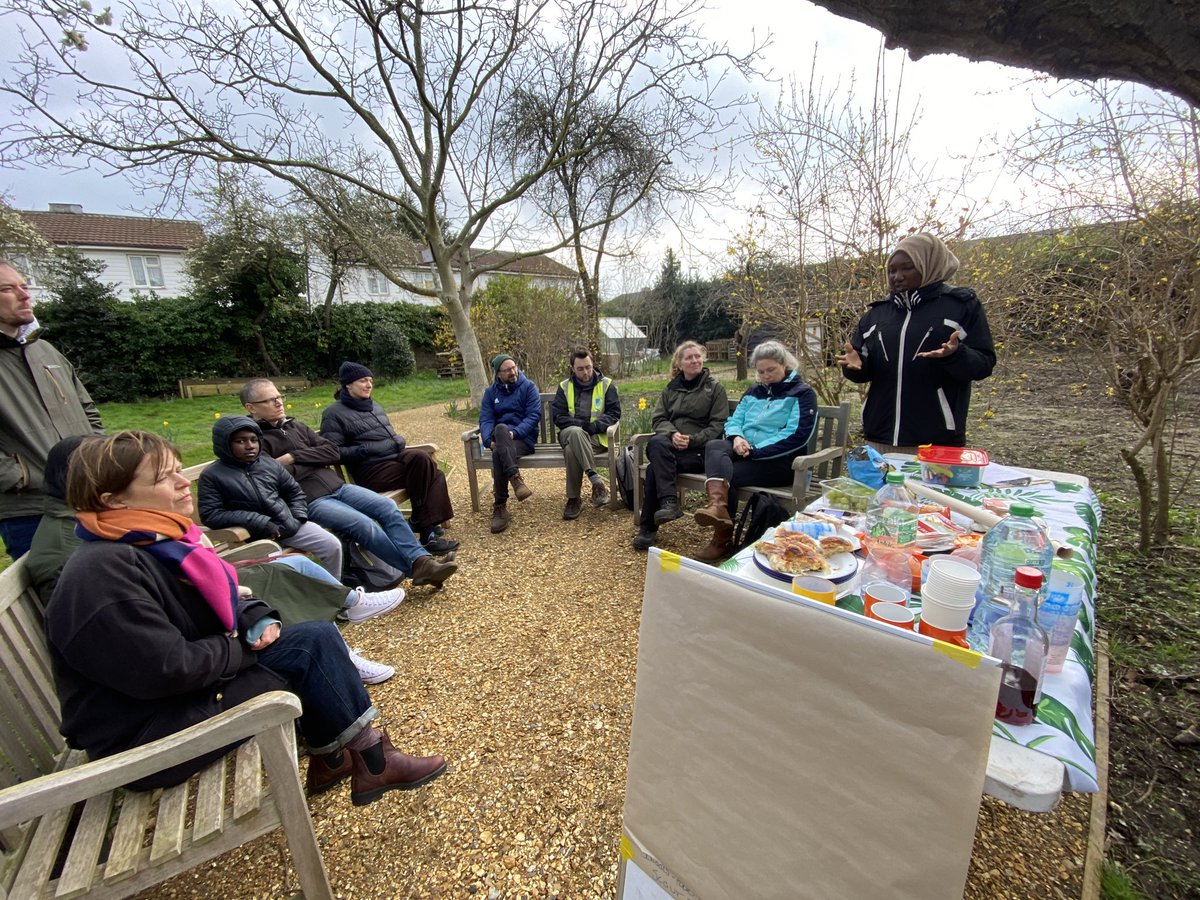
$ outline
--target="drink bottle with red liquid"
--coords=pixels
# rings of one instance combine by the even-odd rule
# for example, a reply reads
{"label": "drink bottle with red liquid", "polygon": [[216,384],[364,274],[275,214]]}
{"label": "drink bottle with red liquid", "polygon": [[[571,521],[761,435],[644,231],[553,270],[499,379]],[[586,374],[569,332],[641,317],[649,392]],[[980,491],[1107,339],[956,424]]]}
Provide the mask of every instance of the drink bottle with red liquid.
{"label": "drink bottle with red liquid", "polygon": [[999,721],[1013,725],[1027,725],[1033,722],[1041,691],[1041,685],[1050,644],[1049,635],[1037,622],[1038,600],[1044,576],[1040,570],[1029,566],[1021,566],[1016,569],[1010,612],[992,625],[989,654],[1002,662],[1002,677],[995,716]]}

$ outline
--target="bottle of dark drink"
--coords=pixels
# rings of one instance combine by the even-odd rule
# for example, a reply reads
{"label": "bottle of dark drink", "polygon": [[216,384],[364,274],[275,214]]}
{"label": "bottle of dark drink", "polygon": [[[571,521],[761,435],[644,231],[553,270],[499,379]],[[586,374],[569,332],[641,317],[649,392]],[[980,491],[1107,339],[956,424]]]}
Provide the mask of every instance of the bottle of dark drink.
{"label": "bottle of dark drink", "polygon": [[1037,622],[1038,600],[1044,576],[1040,570],[1029,566],[1021,566],[1016,569],[1010,612],[992,625],[989,654],[1002,662],[1002,677],[995,716],[999,721],[1013,725],[1027,725],[1033,722],[1041,691],[1041,686],[1050,644],[1048,633]]}

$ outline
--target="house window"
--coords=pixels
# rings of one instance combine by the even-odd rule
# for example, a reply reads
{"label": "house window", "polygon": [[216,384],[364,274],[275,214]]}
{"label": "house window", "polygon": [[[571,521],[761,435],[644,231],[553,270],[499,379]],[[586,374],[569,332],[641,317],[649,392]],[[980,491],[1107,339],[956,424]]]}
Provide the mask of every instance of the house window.
{"label": "house window", "polygon": [[375,270],[368,270],[367,275],[367,293],[370,295],[387,295],[389,292],[389,283],[379,271]]}
{"label": "house window", "polygon": [[32,288],[39,286],[36,274],[28,256],[24,254],[13,254],[8,258],[13,268],[23,276],[27,287]]}
{"label": "house window", "polygon": [[161,288],[165,286],[160,256],[147,256],[129,255],[128,257],[133,284],[138,287]]}

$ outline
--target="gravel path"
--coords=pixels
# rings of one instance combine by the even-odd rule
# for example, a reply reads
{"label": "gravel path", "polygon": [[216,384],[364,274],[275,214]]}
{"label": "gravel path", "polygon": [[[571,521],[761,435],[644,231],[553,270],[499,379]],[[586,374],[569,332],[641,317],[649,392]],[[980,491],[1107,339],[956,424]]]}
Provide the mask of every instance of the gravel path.
{"label": "gravel path", "polygon": [[[461,542],[459,572],[441,592],[414,588],[396,613],[346,629],[350,644],[398,669],[394,679],[370,691],[396,746],[416,753],[444,752],[451,765],[444,777],[418,792],[394,792],[362,810],[351,806],[347,790],[336,789],[311,801],[312,815],[335,893],[344,898],[609,898],[614,897],[645,557],[629,547],[634,528],[629,513],[587,507],[576,522],[562,521],[563,472],[531,469],[525,477],[535,495],[523,505],[512,502],[513,523],[504,535],[489,534],[490,486],[485,474],[481,513],[471,513],[460,436],[464,424],[449,419],[440,405],[391,416],[399,431],[411,441],[439,443],[457,515],[448,534]],[[1079,897],[1088,798],[1072,797],[1051,816],[1026,815],[984,798],[966,898]],[[290,875],[282,832],[275,832],[141,895],[145,898],[279,898],[299,889]],[[663,529],[663,547],[685,554],[701,545],[702,532],[685,519]]]}

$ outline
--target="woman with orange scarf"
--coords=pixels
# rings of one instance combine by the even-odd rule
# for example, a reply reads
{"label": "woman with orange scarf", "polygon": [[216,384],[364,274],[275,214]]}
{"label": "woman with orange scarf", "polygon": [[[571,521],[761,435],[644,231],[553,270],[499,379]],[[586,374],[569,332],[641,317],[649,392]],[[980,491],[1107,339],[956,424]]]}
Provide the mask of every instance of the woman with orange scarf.
{"label": "woman with orange scarf", "polygon": [[[304,709],[299,724],[311,754],[308,776],[309,795],[325,791],[350,776],[352,803],[363,806],[390,790],[415,788],[436,778],[446,767],[442,756],[413,757],[394,749],[387,735],[370,724],[378,713],[364,689],[336,627],[330,622],[306,622],[283,629],[270,607],[239,589],[235,570],[204,545],[191,518],[192,496],[175,449],[159,436],[142,432],[125,432],[84,443],[73,456],[67,479],[67,500],[78,513],[78,533],[85,541],[66,564],[45,614],[65,737],[96,759],[167,736],[266,691],[282,689],[297,693]],[[181,782],[219,755],[220,751],[131,785],[140,790]]]}

